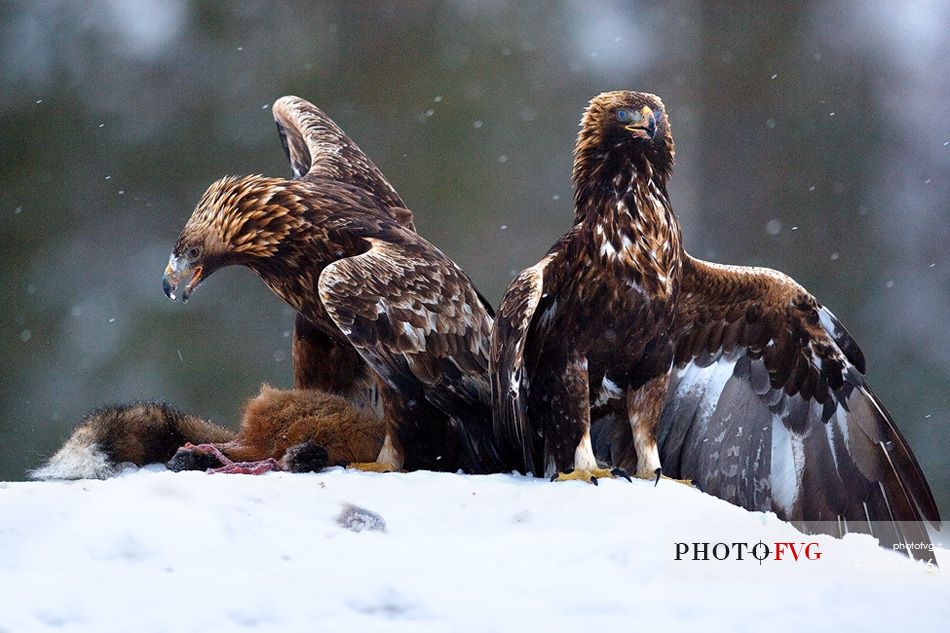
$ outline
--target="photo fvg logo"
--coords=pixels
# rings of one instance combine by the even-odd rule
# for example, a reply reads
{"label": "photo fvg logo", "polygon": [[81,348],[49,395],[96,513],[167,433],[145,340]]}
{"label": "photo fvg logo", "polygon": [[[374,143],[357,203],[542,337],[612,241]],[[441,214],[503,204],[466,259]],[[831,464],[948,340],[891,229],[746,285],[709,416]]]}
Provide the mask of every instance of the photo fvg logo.
{"label": "photo fvg logo", "polygon": [[799,562],[820,560],[822,556],[818,542],[780,542],[766,543],[761,540],[753,544],[746,542],[675,542],[675,561],[687,560],[696,561],[755,560],[761,565],[766,560]]}

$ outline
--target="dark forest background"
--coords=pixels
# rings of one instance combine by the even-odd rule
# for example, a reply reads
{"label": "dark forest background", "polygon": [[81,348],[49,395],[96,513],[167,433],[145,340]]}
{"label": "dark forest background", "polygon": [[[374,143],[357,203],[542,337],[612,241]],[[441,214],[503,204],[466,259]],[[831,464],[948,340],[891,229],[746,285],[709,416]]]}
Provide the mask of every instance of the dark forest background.
{"label": "dark forest background", "polygon": [[277,96],[296,93],[325,109],[378,164],[415,211],[419,231],[462,265],[496,304],[514,272],[535,262],[570,223],[570,156],[579,117],[588,99],[602,90],[628,88],[658,92],[667,104],[679,152],[670,192],[692,253],[717,261],[780,268],[811,290],[847,324],[869,357],[869,380],[893,412],[934,485],[945,516],[950,508],[948,421],[950,414],[950,73],[950,4],[943,2],[765,3],[430,2],[292,3],[127,0],[112,2],[5,2],[0,5],[0,355],[0,479],[20,479],[60,443],[84,412],[102,403],[152,396],[233,426],[243,401],[263,382],[289,387],[291,312],[247,269],[222,270],[185,306],[171,303],[161,293],[160,276],[176,236],[207,184],[226,174],[289,175],[269,111]]}

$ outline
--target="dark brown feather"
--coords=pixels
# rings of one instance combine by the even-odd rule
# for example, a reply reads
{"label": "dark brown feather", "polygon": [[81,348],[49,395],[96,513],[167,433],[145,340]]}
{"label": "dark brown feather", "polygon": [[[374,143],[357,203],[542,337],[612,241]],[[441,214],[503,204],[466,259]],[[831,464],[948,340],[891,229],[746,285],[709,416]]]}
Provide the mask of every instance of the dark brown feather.
{"label": "dark brown feather", "polygon": [[[864,355],[837,319],[792,279],[773,270],[717,266],[688,257],[684,262],[680,300],[677,306],[676,368],[660,427],[661,452],[664,468],[675,477],[692,478],[705,491],[751,509],[770,509],[806,530],[840,534],[849,531],[873,532],[886,547],[908,543],[929,544],[925,520],[939,527],[939,513],[926,479],[895,423],[863,380]],[[738,322],[747,330],[736,337],[743,345],[725,353],[718,349],[719,341],[729,341]],[[720,411],[731,413],[733,427],[721,426]],[[753,452],[748,438],[761,432],[763,440]],[[928,549],[912,549],[914,557],[933,559]],[[747,457],[742,468],[730,468],[736,455]],[[756,495],[741,492],[756,482]]]}
{"label": "dark brown feather", "polygon": [[378,168],[329,116],[310,102],[295,96],[285,96],[275,102],[272,109],[285,153],[291,165],[295,178],[310,178],[327,179],[354,185],[370,192],[387,210],[388,215],[408,228],[414,230],[412,213],[392,186]]}
{"label": "dark brown feather", "polygon": [[[281,142],[295,178],[338,181],[366,189],[378,203],[378,211],[382,216],[391,218],[414,231],[413,214],[379,169],[327,114],[308,101],[294,96],[285,96],[275,102],[272,109]],[[302,321],[298,315],[293,342],[295,381],[297,387],[317,388],[363,400],[374,399],[371,373],[367,365],[351,346],[337,344],[328,337],[317,335],[315,326]]]}

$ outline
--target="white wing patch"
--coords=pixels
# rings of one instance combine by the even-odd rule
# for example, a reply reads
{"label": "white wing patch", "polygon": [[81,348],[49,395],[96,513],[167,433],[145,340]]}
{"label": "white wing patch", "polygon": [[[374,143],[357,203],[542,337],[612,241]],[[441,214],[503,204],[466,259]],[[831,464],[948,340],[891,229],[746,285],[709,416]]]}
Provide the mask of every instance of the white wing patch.
{"label": "white wing patch", "polygon": [[705,428],[715,409],[726,383],[734,373],[736,361],[725,358],[721,358],[704,369],[692,363],[678,371],[678,383],[675,398],[680,399],[693,395],[701,394],[700,408],[697,413],[698,418],[697,422]]}
{"label": "white wing patch", "polygon": [[786,427],[779,414],[773,414],[772,423],[772,447],[770,484],[773,501],[782,508],[787,515],[791,513],[797,499],[801,486],[801,480],[804,463],[804,437],[790,432]]}

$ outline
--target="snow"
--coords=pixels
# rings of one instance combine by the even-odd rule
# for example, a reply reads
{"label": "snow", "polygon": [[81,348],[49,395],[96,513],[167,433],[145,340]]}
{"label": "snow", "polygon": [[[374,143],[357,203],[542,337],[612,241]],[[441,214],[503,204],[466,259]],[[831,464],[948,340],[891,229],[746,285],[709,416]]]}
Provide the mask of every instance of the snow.
{"label": "snow", "polygon": [[[802,535],[770,514],[750,513],[675,482],[601,480],[599,487],[579,482],[554,483],[512,475],[472,476],[423,472],[378,474],[334,469],[318,474],[271,473],[260,477],[169,472],[151,466],[104,481],[0,483],[0,631],[231,631],[247,629],[293,631],[475,631],[664,630],[672,622],[674,630],[755,631],[850,630],[942,629],[950,616],[950,583],[945,572],[882,549],[870,536],[851,535],[842,540]],[[675,561],[676,542],[756,542],[816,542],[821,559],[742,560]],[[948,564],[948,550],[938,550],[937,557]]]}

